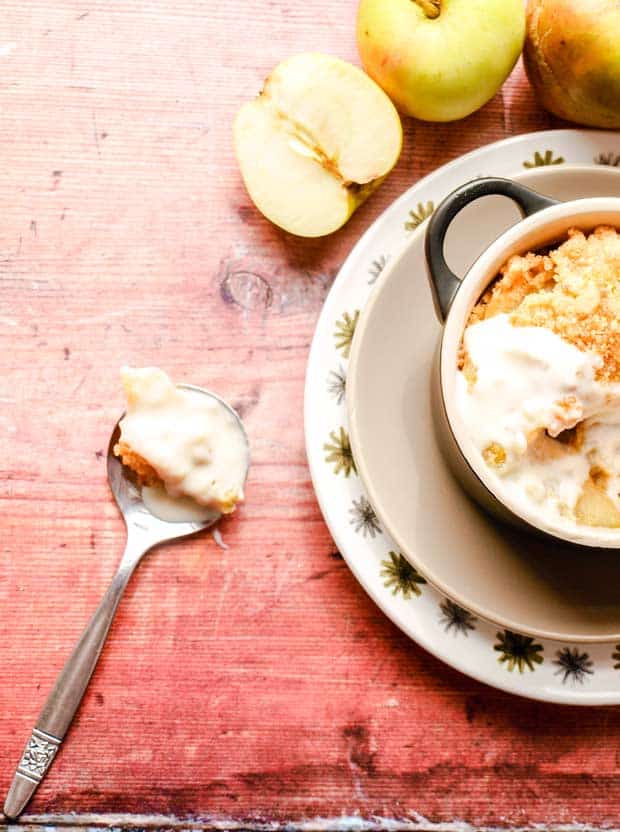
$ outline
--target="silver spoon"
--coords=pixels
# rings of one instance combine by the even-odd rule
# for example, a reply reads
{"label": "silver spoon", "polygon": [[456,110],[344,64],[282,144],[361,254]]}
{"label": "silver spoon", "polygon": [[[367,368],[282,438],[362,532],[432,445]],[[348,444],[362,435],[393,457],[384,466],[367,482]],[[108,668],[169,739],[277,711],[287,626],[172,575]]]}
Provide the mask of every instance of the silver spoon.
{"label": "silver spoon", "polygon": [[[43,708],[20,761],[4,804],[4,816],[15,819],[24,809],[49,769],[66,734],[83,697],[102,650],[120,600],[132,574],[145,554],[156,545],[197,533],[211,526],[222,516],[217,513],[200,522],[168,522],[160,519],[149,512],[142,500],[141,489],[132,482],[128,471],[114,454],[113,449],[120,436],[120,428],[117,422],[111,437],[107,454],[107,469],[109,483],[127,528],[127,544],[118,569],[107,591],[62,670]],[[242,422],[234,410],[218,396],[201,388],[188,385],[178,385],[182,388],[203,393],[215,399],[233,415],[248,449],[246,475],[249,467],[249,444]]]}

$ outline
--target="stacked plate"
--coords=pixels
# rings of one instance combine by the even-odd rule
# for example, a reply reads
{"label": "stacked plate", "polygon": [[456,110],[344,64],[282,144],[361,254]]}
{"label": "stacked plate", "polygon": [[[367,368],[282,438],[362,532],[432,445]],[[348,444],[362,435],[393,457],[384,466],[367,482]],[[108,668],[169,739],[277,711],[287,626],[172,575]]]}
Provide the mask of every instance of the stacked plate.
{"label": "stacked plate", "polygon": [[[430,393],[430,366],[440,333],[424,269],[424,226],[434,207],[456,187],[478,176],[498,175],[514,178],[549,196],[566,200],[589,196],[620,196],[620,135],[608,132],[564,130],[529,134],[487,146],[454,161],[417,183],[381,216],[355,246],[334,283],[318,323],[309,360],[306,387],[306,444],[314,485],[325,519],[343,556],[368,593],[400,628],[432,653],[468,675],[508,691],[543,700],[579,704],[620,703],[620,556],[613,552],[588,553],[568,546],[552,546],[497,524],[469,500],[447,469],[435,441]],[[503,197],[487,197],[467,207],[453,223],[447,239],[447,261],[457,274],[464,274],[484,248],[519,217],[516,207]]]}

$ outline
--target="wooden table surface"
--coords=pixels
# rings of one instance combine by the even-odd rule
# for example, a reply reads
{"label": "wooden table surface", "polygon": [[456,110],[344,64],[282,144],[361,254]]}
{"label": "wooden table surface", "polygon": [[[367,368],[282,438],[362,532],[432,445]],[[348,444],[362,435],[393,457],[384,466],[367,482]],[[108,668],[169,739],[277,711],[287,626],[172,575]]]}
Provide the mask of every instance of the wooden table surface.
{"label": "wooden table surface", "polygon": [[2,449],[0,595],[0,792],[4,793],[45,696],[113,572],[123,545],[124,529],[107,487],[104,454],[111,426],[124,406],[117,372],[121,363],[162,365],[174,378],[213,387],[237,406],[248,425],[254,457],[246,507],[222,525],[223,550],[209,534],[159,551],[140,567],[121,606],[111,637],[69,739],[24,819],[35,824],[231,827],[276,824],[329,830],[370,827],[425,829],[458,821],[477,826],[578,824],[613,825],[620,815],[619,710],[552,707],[505,695],[447,669],[400,633],[363,592],[336,551],[314,499],[304,452],[302,414],[304,371],[315,322],[332,279],[353,243],[383,209],[421,175],[487,141],[558,124],[536,106],[519,67],[491,104],[460,124],[438,126],[406,121],[404,151],[397,170],[342,231],[324,240],[302,241],[271,227],[252,207],[241,183],[231,146],[231,120],[240,103],[256,94],[270,68],[284,56],[317,48],[357,61],[354,37],[355,2],[287,0],[5,0],[0,21],[0,336]]}

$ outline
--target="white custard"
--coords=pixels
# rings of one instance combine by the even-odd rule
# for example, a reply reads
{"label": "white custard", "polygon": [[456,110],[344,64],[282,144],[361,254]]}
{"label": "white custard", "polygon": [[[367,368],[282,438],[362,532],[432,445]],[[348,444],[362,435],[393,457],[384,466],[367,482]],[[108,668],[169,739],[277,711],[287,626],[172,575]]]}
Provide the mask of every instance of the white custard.
{"label": "white custard", "polygon": [[202,523],[215,521],[220,515],[217,510],[197,503],[194,499],[184,496],[173,497],[168,493],[163,485],[142,486],[142,501],[150,513],[159,518],[168,522],[195,522]]}
{"label": "white custard", "polygon": [[[233,413],[214,397],[195,390],[178,388],[162,370],[152,367],[138,369],[122,367],[121,376],[127,397],[127,411],[120,423],[121,441],[152,466],[161,480],[167,494],[173,498],[181,498],[175,509],[157,488],[144,489],[145,504],[163,519],[203,519],[206,509],[229,514],[244,497],[243,489],[248,465],[248,450],[246,438]],[[198,504],[188,515],[188,499]]]}
{"label": "white custard", "polygon": [[[603,360],[597,354],[582,351],[544,327],[512,326],[509,314],[500,314],[469,326],[464,333],[464,346],[469,360],[475,369],[475,378],[469,382],[463,372],[457,373],[457,400],[459,411],[471,440],[482,456],[491,447],[502,448],[501,462],[488,466],[497,476],[500,487],[516,504],[526,501],[528,508],[543,519],[559,521],[566,526],[575,528],[574,510],[593,465],[601,466],[609,475],[607,494],[620,509],[620,383],[604,384],[595,379]],[[550,439],[583,421],[584,443],[577,450]]]}

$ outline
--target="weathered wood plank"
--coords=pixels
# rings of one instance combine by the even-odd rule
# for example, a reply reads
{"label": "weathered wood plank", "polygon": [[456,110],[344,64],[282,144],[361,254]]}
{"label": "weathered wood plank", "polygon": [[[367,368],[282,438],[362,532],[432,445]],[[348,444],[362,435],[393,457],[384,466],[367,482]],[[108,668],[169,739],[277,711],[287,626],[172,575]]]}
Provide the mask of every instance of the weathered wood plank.
{"label": "weathered wood plank", "polygon": [[[114,814],[98,815],[70,815],[29,816],[18,823],[0,826],[0,832],[37,832],[61,830],[65,832],[82,832],[85,826],[92,830],[148,830],[195,830],[199,832],[297,832],[497,832],[499,827],[476,826],[460,821],[436,824],[419,815],[411,818],[364,817],[357,815],[328,818],[315,818],[303,821],[282,823],[262,820],[240,821],[220,817],[200,820],[179,819],[163,815]],[[619,827],[588,825],[571,823],[512,827],[512,832],[592,832],[618,832]]]}
{"label": "weathered wood plank", "polygon": [[354,60],[354,2],[201,2],[197,0],[65,0],[55,3],[10,0],[3,5],[0,100],[0,376],[2,380],[0,655],[5,672],[0,694],[0,792],[7,788],[26,737],[51,684],[115,567],[123,542],[123,528],[108,493],[102,456],[111,426],[122,408],[117,372],[121,362],[161,364],[176,378],[212,386],[237,404],[249,426],[254,458],[246,508],[222,526],[225,551],[208,536],[154,553],[139,570],[120,609],[111,639],[69,740],[32,805],[30,824],[120,826],[134,812],[137,826],[182,826],[208,829],[307,820],[313,830],[313,817],[418,818],[441,824],[460,819],[479,825],[588,822],[603,825],[618,819],[617,710],[560,709],[519,701],[481,686],[438,664],[398,632],[371,603],[338,557],[315,504],[303,448],[302,395],[307,352],[322,300],[351,245],[381,210],[419,176],[485,142],[553,123],[534,104],[520,70],[487,108],[456,127],[406,123],[405,149],[397,170],[342,232],[326,240],[302,242],[271,227],[250,207],[233,159],[229,126],[236,107],[260,88],[261,79],[282,56],[317,47]]}

